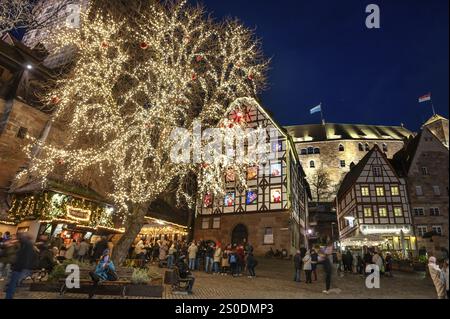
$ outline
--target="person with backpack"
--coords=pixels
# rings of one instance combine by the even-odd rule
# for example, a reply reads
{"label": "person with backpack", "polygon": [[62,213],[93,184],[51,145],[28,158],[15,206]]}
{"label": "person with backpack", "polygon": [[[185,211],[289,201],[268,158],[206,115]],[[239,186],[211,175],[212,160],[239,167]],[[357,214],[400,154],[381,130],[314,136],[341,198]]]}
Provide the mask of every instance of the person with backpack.
{"label": "person with backpack", "polygon": [[19,236],[19,249],[17,250],[16,259],[12,266],[12,271],[10,279],[8,286],[6,290],[6,295],[5,299],[13,299],[16,289],[22,279],[29,275],[37,263],[38,259],[38,256],[34,248],[29,235],[26,233]]}
{"label": "person with backpack", "polygon": [[255,268],[257,265],[257,261],[254,256],[252,252],[249,252],[247,256],[247,258],[246,263],[249,274],[248,278],[254,278],[256,277]]}
{"label": "person with backpack", "polygon": [[233,277],[235,277],[237,276],[238,258],[237,254],[235,250],[234,250],[230,253],[229,258],[229,262],[231,270],[231,273]]}

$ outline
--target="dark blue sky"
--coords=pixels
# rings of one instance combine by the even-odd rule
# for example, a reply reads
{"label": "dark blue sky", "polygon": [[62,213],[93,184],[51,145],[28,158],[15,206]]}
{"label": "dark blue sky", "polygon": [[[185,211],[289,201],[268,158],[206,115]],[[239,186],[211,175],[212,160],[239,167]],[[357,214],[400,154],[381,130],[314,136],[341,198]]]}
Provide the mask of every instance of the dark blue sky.
{"label": "dark blue sky", "polygon": [[[338,1],[334,0],[201,0],[206,8],[217,19],[229,16],[238,18],[248,27],[256,28],[256,35],[263,40],[264,53],[273,59],[269,76],[269,89],[261,95],[262,102],[282,125],[320,123],[320,114],[309,115],[309,109],[323,101],[324,115],[328,122],[397,125],[403,122],[410,129],[417,130],[423,122],[433,114],[428,104],[418,104],[418,97],[431,91],[436,111],[448,118],[449,96],[448,92],[449,82],[449,38],[448,0],[373,0],[369,1],[353,0]],[[379,5],[381,12],[381,29],[366,29],[365,24],[365,7],[371,3]]]}

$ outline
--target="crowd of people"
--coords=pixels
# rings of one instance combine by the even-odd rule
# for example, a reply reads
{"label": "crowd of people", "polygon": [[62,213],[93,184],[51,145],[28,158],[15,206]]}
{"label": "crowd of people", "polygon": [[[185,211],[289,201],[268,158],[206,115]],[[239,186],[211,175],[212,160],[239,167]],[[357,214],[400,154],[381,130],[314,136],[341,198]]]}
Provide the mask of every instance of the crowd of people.
{"label": "crowd of people", "polygon": [[140,267],[144,267],[148,263],[157,263],[161,266],[166,266],[170,269],[179,263],[180,257],[186,262],[187,266],[190,271],[203,271],[209,274],[231,275],[237,277],[247,273],[249,278],[256,277],[255,269],[257,265],[257,261],[253,254],[253,248],[249,243],[239,245],[235,244],[224,245],[218,242],[200,240],[189,243],[185,240],[171,241],[164,238],[160,240],[148,241],[141,237],[135,245],[131,247],[128,258],[137,260]]}
{"label": "crowd of people", "polygon": [[91,243],[87,240],[70,240],[66,245],[60,237],[49,240],[48,236],[42,234],[34,244],[29,234],[25,233],[15,235],[5,231],[4,235],[0,233],[0,281],[7,280],[6,291],[6,299],[12,299],[16,289],[24,279],[29,278],[35,273],[37,280],[44,280],[52,271],[55,266],[62,263],[66,260],[74,260],[87,263],[94,264],[103,257],[105,251],[112,252],[113,246],[112,242],[105,237],[101,237],[95,243]]}

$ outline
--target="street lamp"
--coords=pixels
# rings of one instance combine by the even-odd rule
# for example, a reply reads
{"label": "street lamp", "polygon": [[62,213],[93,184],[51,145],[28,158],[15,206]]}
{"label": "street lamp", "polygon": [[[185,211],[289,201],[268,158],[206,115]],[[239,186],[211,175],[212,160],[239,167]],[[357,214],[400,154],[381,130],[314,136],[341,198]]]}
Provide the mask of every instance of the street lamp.
{"label": "street lamp", "polygon": [[27,64],[26,67],[29,71],[30,70],[34,68],[33,67],[31,64]]}

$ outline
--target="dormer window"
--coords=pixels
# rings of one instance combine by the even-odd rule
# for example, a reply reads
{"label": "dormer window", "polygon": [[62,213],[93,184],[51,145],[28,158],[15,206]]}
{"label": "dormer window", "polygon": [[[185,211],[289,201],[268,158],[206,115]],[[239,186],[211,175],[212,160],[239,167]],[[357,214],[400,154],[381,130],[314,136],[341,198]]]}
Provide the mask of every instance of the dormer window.
{"label": "dormer window", "polygon": [[341,144],[339,146],[339,152],[344,152],[345,150],[344,146]]}

